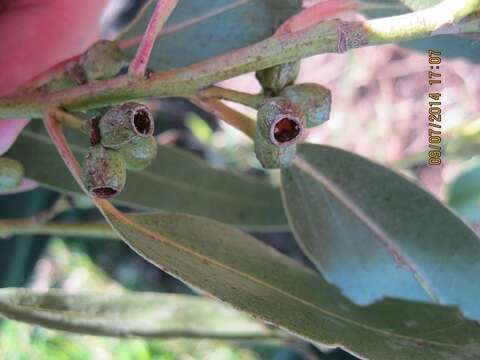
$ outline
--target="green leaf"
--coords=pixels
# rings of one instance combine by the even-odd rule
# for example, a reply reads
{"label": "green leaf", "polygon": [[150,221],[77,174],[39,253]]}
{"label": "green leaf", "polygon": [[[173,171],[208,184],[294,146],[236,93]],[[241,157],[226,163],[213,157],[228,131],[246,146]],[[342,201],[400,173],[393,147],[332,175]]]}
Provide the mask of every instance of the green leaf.
{"label": "green leaf", "polygon": [[475,159],[465,168],[463,172],[458,175],[450,184],[447,191],[447,200],[450,206],[451,206],[462,215],[472,221],[480,221],[480,163],[479,159]]}
{"label": "green leaf", "polygon": [[[214,56],[258,42],[273,34],[277,27],[286,19],[301,9],[301,0],[181,0],[168,21],[163,32],[157,40],[150,59],[149,66],[156,70],[165,70],[189,65]],[[119,41],[137,38],[143,35],[154,7],[155,1],[150,1],[136,21],[120,36]],[[127,49],[127,54],[133,57],[138,44]]]}
{"label": "green leaf", "polygon": [[[117,203],[136,207],[178,212],[185,212],[212,218],[234,225],[253,228],[285,227],[287,223],[284,213],[279,191],[265,182],[210,167],[203,161],[177,148],[159,147],[158,156],[147,169],[139,172],[129,172],[127,176],[127,186],[118,198]],[[32,123],[25,130],[7,154],[23,163],[26,169],[26,176],[48,187],[64,191],[82,193],[66,167],[48,136],[39,124]],[[82,163],[88,144],[79,140],[75,133],[67,132],[67,136],[73,145],[74,154]]]}
{"label": "green leaf", "polygon": [[283,193],[289,219],[297,239],[310,258],[330,281],[339,286],[348,297],[361,304],[367,304],[385,296],[428,301],[436,300],[441,303],[457,305],[467,317],[480,319],[480,307],[478,303],[480,288],[477,284],[480,274],[480,242],[475,233],[447,208],[431,195],[396,173],[357,155],[332,147],[302,144],[299,148],[299,157],[293,167],[282,172]]}
{"label": "green leaf", "polygon": [[391,359],[394,352],[396,360],[478,359],[480,355],[480,327],[474,322],[463,319],[457,309],[435,305],[387,299],[368,307],[359,307],[343,297],[337,289],[323,280],[320,276],[238,230],[214,221],[183,214],[141,215],[125,217],[108,206],[102,205],[104,214],[116,230],[131,247],[152,263],[188,283],[239,309],[313,342],[330,346],[340,346],[357,355],[374,360]]}
{"label": "green leaf", "polygon": [[[463,37],[455,35],[439,35],[432,37],[399,43],[401,46],[413,49],[426,54],[426,69],[428,66],[428,50],[442,51],[442,58],[456,58],[460,57],[476,63],[480,62],[480,41],[467,37]],[[359,1],[366,6],[361,8],[363,13],[369,18],[392,16],[427,8],[441,2],[443,0],[363,0]]]}
{"label": "green leaf", "polygon": [[[0,231],[0,264],[1,268],[0,279],[0,287],[19,286],[23,286],[28,283],[35,269],[36,263],[41,257],[48,243],[48,238],[39,236],[25,235],[16,236],[9,241],[2,241],[1,228]],[[35,189],[30,191],[15,194],[5,195],[0,195],[0,218],[7,219],[31,218],[43,212],[47,212],[55,203],[59,195],[46,189]]]}
{"label": "green leaf", "polygon": [[138,336],[149,338],[170,338],[174,337],[227,339],[266,338],[283,336],[280,332],[275,331],[239,312],[214,300],[194,296],[171,294],[150,293],[104,294],[95,293],[89,294],[69,294],[59,290],[50,290],[44,294],[21,288],[2,288],[0,292],[0,314],[9,318],[54,329],[86,334],[120,337]]}

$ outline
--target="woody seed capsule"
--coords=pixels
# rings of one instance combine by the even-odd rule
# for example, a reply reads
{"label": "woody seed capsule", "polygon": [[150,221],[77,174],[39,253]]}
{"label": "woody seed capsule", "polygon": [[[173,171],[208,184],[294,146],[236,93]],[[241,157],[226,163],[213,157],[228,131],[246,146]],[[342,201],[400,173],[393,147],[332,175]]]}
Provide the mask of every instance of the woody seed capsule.
{"label": "woody seed capsule", "polygon": [[147,138],[153,135],[154,127],[154,122],[153,117],[150,111],[145,105],[134,102],[128,102],[121,105],[117,105],[104,114],[100,120],[98,126],[102,145],[109,148],[117,149],[138,138]]}
{"label": "woody seed capsule", "polygon": [[105,40],[100,40],[91,46],[82,56],[79,61],[79,65],[83,70],[88,81],[95,80],[103,80],[111,78],[118,74],[125,63],[125,55],[115,42]]}
{"label": "woody seed capsule", "polygon": [[278,97],[267,99],[263,105],[259,107],[257,118],[257,131],[267,143],[280,147],[286,147],[296,143],[303,137],[305,128],[305,117],[298,105],[285,98]]}
{"label": "woody seed capsule", "polygon": [[262,70],[256,71],[256,77],[262,86],[265,91],[269,91],[276,95],[285,87],[294,83],[298,75],[300,68],[300,61],[295,61],[279,65]]}
{"label": "woody seed capsule", "polygon": [[131,142],[123,146],[119,150],[123,156],[125,160],[126,164],[128,170],[139,171],[144,169],[149,166],[152,160],[156,157],[158,148],[156,139],[152,136],[146,138],[140,138],[132,140]]}
{"label": "woody seed capsule", "polygon": [[295,157],[296,153],[296,143],[286,147],[279,147],[270,143],[266,141],[258,131],[257,131],[254,142],[255,146],[255,153],[257,158],[263,167],[267,169],[272,169],[283,168],[287,167],[291,165]]}
{"label": "woody seed capsule", "polygon": [[328,120],[330,115],[332,98],[330,90],[316,83],[304,83],[290,86],[287,87],[281,91],[280,96],[288,99],[298,105],[298,106],[305,115],[306,119],[306,127],[312,127],[317,126]]}
{"label": "woody seed capsule", "polygon": [[90,194],[95,197],[102,198],[110,198],[116,196],[123,190],[126,180],[126,164],[124,159],[120,152],[106,148],[100,145],[91,146],[87,155],[85,158],[82,175],[85,186]]}

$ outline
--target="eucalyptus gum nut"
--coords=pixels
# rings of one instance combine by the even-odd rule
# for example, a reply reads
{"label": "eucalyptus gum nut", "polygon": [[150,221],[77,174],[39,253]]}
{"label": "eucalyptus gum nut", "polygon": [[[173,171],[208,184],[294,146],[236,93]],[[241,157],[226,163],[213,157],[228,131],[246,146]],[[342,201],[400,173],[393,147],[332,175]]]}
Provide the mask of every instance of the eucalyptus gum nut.
{"label": "eucalyptus gum nut", "polygon": [[123,156],[125,160],[126,164],[128,170],[137,171],[142,170],[149,166],[151,162],[157,155],[157,150],[158,148],[156,138],[151,136],[147,138],[139,138],[132,140],[132,142],[127,144],[123,146],[119,150]]}
{"label": "eucalyptus gum nut", "polygon": [[91,46],[80,58],[79,63],[89,81],[94,80],[103,80],[111,78],[118,74],[125,63],[125,55],[115,42],[104,40],[100,40]]}
{"label": "eucalyptus gum nut", "polygon": [[264,168],[269,169],[275,169],[288,167],[292,164],[296,154],[296,143],[286,147],[279,147],[270,143],[266,141],[261,134],[257,131],[255,136],[254,143],[255,153],[258,160]]}
{"label": "eucalyptus gum nut", "polygon": [[145,105],[134,102],[128,102],[121,105],[117,105],[104,114],[100,120],[98,125],[102,145],[109,148],[118,149],[128,143],[137,138],[147,138],[153,135],[154,127],[154,122],[153,117],[150,111]]}
{"label": "eucalyptus gum nut", "polygon": [[259,82],[264,90],[272,92],[275,94],[277,94],[285,87],[294,83],[298,75],[300,68],[300,61],[295,61],[260,70],[256,72],[256,77]]}
{"label": "eucalyptus gum nut", "polygon": [[299,141],[303,137],[305,130],[305,117],[301,110],[301,107],[297,104],[284,97],[276,97],[267,99],[259,108],[257,115],[257,132],[263,137],[266,142],[279,147],[287,147]]}
{"label": "eucalyptus gum nut", "polygon": [[20,184],[24,176],[25,172],[23,165],[18,161],[14,159],[4,157],[0,157],[0,191],[8,191],[16,189]]}
{"label": "eucalyptus gum nut", "polygon": [[126,180],[126,164],[122,154],[118,151],[106,148],[100,145],[91,146],[88,153],[85,158],[84,165],[82,171],[82,176],[85,187],[92,196],[100,198],[110,198],[119,194],[124,188]]}
{"label": "eucalyptus gum nut", "polygon": [[306,127],[312,127],[317,126],[323,123],[329,119],[330,115],[332,98],[330,90],[316,83],[304,83],[302,84],[298,84],[287,87],[280,93],[280,96],[287,98],[293,102],[297,103],[305,115],[306,117]]}

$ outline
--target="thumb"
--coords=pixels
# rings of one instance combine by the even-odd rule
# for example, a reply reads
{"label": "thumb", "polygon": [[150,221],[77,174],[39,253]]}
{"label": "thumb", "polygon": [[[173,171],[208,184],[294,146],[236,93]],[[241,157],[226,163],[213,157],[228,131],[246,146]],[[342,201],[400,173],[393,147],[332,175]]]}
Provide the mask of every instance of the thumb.
{"label": "thumb", "polygon": [[[53,0],[7,0],[0,3],[0,33],[2,37],[0,44],[0,96],[13,92],[20,85],[59,62],[83,52],[98,36],[100,29],[100,18],[108,0],[91,0],[75,1]],[[23,128],[27,124],[27,120],[0,120],[0,155],[7,151]]]}

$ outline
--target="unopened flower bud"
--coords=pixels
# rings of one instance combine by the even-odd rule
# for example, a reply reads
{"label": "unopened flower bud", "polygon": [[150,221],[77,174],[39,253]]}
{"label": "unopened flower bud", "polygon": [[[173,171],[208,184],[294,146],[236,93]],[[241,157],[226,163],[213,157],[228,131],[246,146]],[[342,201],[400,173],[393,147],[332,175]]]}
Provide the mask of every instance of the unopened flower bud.
{"label": "unopened flower bud", "polygon": [[79,61],[79,65],[84,71],[88,81],[95,80],[103,80],[111,78],[118,74],[125,63],[125,55],[115,42],[105,40],[100,40],[91,46],[82,56]]}
{"label": "unopened flower bud", "polygon": [[151,136],[147,138],[138,138],[123,146],[119,150],[123,156],[125,160],[126,164],[128,170],[139,171],[144,169],[149,166],[151,162],[157,155],[157,142],[154,136]]}
{"label": "unopened flower bud", "polygon": [[9,158],[4,157],[0,157],[0,191],[8,191],[16,189],[20,184],[24,176],[25,171],[22,164],[16,160]]}
{"label": "unopened flower bud", "polygon": [[98,125],[100,132],[101,144],[106,147],[117,149],[138,138],[147,138],[153,135],[154,127],[154,119],[149,109],[144,105],[133,102],[129,102],[116,106],[112,108],[106,113],[101,118]]}
{"label": "unopened flower bud", "polygon": [[286,147],[296,143],[303,137],[305,128],[305,118],[299,107],[294,103],[285,98],[276,97],[268,99],[259,107],[257,118],[257,132],[269,143],[278,147]]}
{"label": "unopened flower bud", "polygon": [[332,98],[330,90],[316,83],[304,83],[290,86],[281,91],[280,96],[284,97],[297,104],[305,115],[306,119],[306,127],[312,127],[317,126],[328,120],[330,115]]}
{"label": "unopened flower bud", "polygon": [[269,142],[264,139],[262,135],[257,131],[255,138],[255,153],[257,158],[264,168],[269,169],[285,168],[291,165],[295,157],[296,153],[296,143],[286,147],[280,147],[273,145]]}
{"label": "unopened flower bud", "polygon": [[279,65],[262,70],[256,71],[256,77],[262,86],[265,91],[269,91],[276,95],[283,89],[287,86],[292,85],[295,81],[298,75],[300,68],[300,61],[295,61]]}
{"label": "unopened flower bud", "polygon": [[83,166],[83,180],[86,188],[91,195],[100,198],[110,198],[116,196],[123,190],[126,180],[126,163],[121,153],[115,150],[106,148],[100,145],[96,145],[90,147]]}

